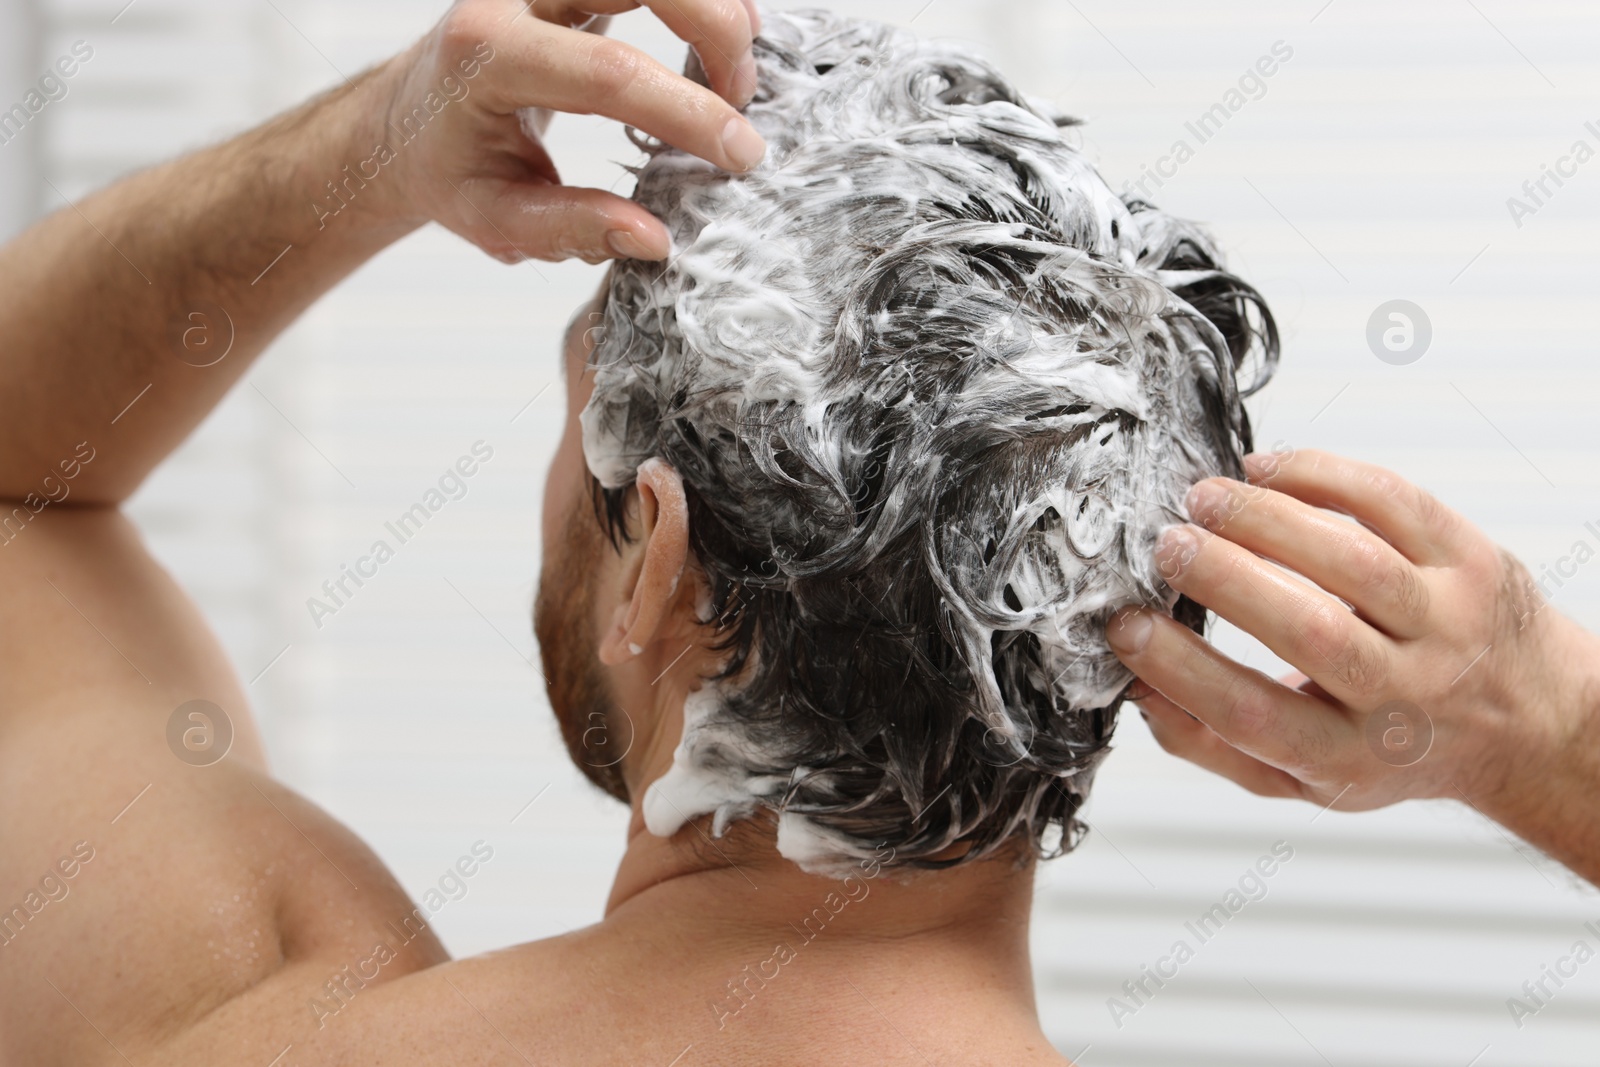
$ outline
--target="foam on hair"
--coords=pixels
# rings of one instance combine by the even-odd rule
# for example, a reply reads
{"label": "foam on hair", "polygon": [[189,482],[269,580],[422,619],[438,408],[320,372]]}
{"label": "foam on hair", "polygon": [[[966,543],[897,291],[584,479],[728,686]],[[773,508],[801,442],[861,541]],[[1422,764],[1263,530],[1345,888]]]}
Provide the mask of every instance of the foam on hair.
{"label": "foam on hair", "polygon": [[614,536],[638,465],[659,455],[681,472],[689,496],[692,545],[711,588],[703,616],[722,625],[729,666],[690,697],[673,767],[644,797],[648,829],[663,836],[709,811],[715,830],[763,809],[777,816],[779,851],[811,871],[832,871],[887,844],[899,863],[934,867],[979,858],[1020,837],[1045,856],[1069,849],[1082,835],[1076,815],[1111,738],[1117,704],[1131,677],[1108,649],[1102,627],[1120,606],[1155,605],[1199,630],[1206,613],[1165,586],[1151,558],[1159,529],[1182,518],[1186,488],[1207,475],[1239,476],[1251,436],[1240,398],[1264,383],[1277,359],[1277,332],[1256,291],[1223,270],[1213,242],[1197,227],[1115,194],[1061,131],[1073,122],[1024,97],[972,51],[864,20],[811,11],[767,14],[756,50],[761,85],[746,113],[771,146],[757,171],[734,177],[674,149],[652,144],[634,198],[667,222],[675,247],[669,263],[619,262],[611,275],[594,395],[583,414],[584,450]]}

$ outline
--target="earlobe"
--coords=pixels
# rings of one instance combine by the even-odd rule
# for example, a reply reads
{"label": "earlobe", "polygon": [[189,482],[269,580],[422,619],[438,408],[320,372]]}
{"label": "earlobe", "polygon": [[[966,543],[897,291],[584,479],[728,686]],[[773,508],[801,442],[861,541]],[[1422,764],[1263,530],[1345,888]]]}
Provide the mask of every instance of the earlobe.
{"label": "earlobe", "polygon": [[632,596],[627,606],[618,605],[613,621],[601,639],[598,655],[602,663],[614,666],[638,655],[653,641],[674,600],[688,560],[688,508],[681,477],[675,469],[659,458],[651,458],[637,468],[636,479],[641,524],[640,537],[642,551],[632,583]]}

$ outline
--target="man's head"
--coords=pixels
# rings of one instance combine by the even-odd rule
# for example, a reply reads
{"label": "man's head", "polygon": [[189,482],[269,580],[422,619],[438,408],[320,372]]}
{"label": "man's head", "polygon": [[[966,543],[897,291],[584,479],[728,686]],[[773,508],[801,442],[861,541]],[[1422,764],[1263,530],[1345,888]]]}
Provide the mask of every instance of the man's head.
{"label": "man's head", "polygon": [[[768,15],[757,49],[761,85],[746,114],[769,142],[769,159],[751,175],[730,176],[672,149],[653,148],[635,195],[673,231],[669,263],[623,262],[613,269],[569,396],[591,482],[583,486],[576,429],[570,426],[546,502],[547,557],[539,625],[555,703],[579,762],[595,766],[583,724],[617,719],[605,671],[578,642],[619,663],[665,633],[717,668],[687,699],[672,768],[643,798],[649,829],[664,834],[709,811],[717,825],[765,810],[777,816],[779,851],[810,869],[828,869],[888,844],[900,863],[934,865],[976,858],[1018,838],[1047,854],[1077,840],[1076,814],[1109,741],[1120,696],[1130,679],[1103,640],[1105,620],[1128,603],[1158,604],[1198,628],[1205,614],[1167,589],[1150,558],[1159,528],[1181,518],[1186,487],[1205,475],[1237,475],[1250,435],[1240,396],[1263,382],[1278,354],[1274,327],[1256,292],[1224,271],[1205,234],[1140,202],[1122,202],[1059,132],[1070,122],[1027,100],[972,53],[872,23],[817,12]],[[602,633],[575,635],[569,621],[581,607]],[[621,796],[621,780],[590,772]]]}

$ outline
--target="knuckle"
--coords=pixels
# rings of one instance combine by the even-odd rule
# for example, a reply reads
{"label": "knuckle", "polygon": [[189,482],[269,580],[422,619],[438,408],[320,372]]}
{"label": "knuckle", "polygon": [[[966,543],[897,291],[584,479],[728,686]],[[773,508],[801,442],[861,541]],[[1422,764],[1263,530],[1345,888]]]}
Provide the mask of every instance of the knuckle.
{"label": "knuckle", "polygon": [[1193,568],[1194,577],[1202,579],[1204,584],[1215,590],[1220,590],[1238,582],[1249,582],[1249,559],[1240,551],[1230,550],[1226,542],[1218,543],[1214,537],[1206,536],[1198,539],[1190,557],[1186,562],[1185,569]]}
{"label": "knuckle", "polygon": [[1287,754],[1286,761],[1296,776],[1310,777],[1327,774],[1330,766],[1342,761],[1333,737],[1323,724],[1314,720],[1299,722],[1283,739]]}
{"label": "knuckle", "polygon": [[1341,685],[1354,696],[1363,697],[1376,692],[1387,682],[1389,671],[1389,657],[1380,647],[1360,638],[1351,631],[1352,616],[1341,607],[1331,604],[1319,604],[1307,611],[1301,620],[1300,636],[1309,651],[1308,663],[1321,658]]}
{"label": "knuckle", "polygon": [[1351,534],[1346,537],[1340,563],[1341,568],[1355,578],[1358,590],[1362,592],[1383,592],[1391,576],[1392,567],[1388,556],[1379,545],[1357,534]]}
{"label": "knuckle", "polygon": [[439,33],[440,39],[450,54],[470,50],[488,38],[492,24],[487,6],[477,0],[462,0],[452,7],[441,22]]}
{"label": "knuckle", "polygon": [[1346,570],[1356,576],[1358,592],[1366,598],[1380,601],[1397,614],[1401,622],[1418,623],[1427,616],[1430,600],[1428,588],[1414,568],[1383,545],[1363,538],[1355,538],[1347,547],[1343,563]]}
{"label": "knuckle", "polygon": [[1268,693],[1260,686],[1250,681],[1240,680],[1231,685],[1225,700],[1225,716],[1226,728],[1230,736],[1242,738],[1252,737],[1269,731],[1278,718],[1276,708]]}
{"label": "knuckle", "polygon": [[1186,749],[1165,725],[1158,725],[1153,718],[1149,724],[1150,732],[1161,749],[1169,754],[1181,757],[1185,755]]}
{"label": "knuckle", "polygon": [[1246,791],[1256,796],[1268,798],[1278,798],[1288,796],[1286,788],[1273,779],[1246,778],[1242,780],[1235,779]]}
{"label": "knuckle", "polygon": [[1386,584],[1392,595],[1392,604],[1402,622],[1409,624],[1420,623],[1428,617],[1431,604],[1431,594],[1429,588],[1415,568],[1404,562],[1394,565],[1392,576]]}
{"label": "knuckle", "polygon": [[1449,536],[1457,529],[1458,518],[1455,512],[1446,506],[1434,495],[1418,487],[1412,487],[1411,508],[1421,526],[1436,536],[1441,538]]}
{"label": "knuckle", "polygon": [[1505,550],[1485,538],[1467,547],[1456,560],[1456,568],[1473,586],[1485,588],[1497,588],[1500,584],[1509,582],[1511,576],[1518,570],[1525,570],[1517,559]]}
{"label": "knuckle", "polygon": [[701,18],[696,19],[698,32],[702,40],[736,41],[743,36],[747,36],[749,27],[745,10],[740,0],[716,0],[708,5]]}
{"label": "knuckle", "polygon": [[1236,483],[1226,479],[1214,478],[1201,483],[1206,487],[1208,503],[1201,508],[1201,514],[1196,516],[1201,525],[1214,532],[1220,531],[1252,505],[1252,494],[1241,490]]}
{"label": "knuckle", "polygon": [[1313,478],[1328,474],[1336,465],[1337,456],[1320,449],[1309,448],[1298,450],[1284,460],[1282,465],[1286,469],[1293,466],[1303,470],[1306,475]]}
{"label": "knuckle", "polygon": [[507,237],[490,226],[479,224],[460,228],[456,231],[488,255],[504,264],[516,264],[529,258],[526,253]]}
{"label": "knuckle", "polygon": [[640,54],[630,47],[612,39],[596,37],[591,44],[588,60],[588,74],[592,90],[603,98],[614,99],[623,95],[637,82],[642,73],[643,66]]}
{"label": "knuckle", "polygon": [[1361,479],[1363,486],[1375,497],[1385,499],[1397,499],[1404,500],[1409,497],[1414,490],[1409,483],[1392,472],[1381,468],[1375,468],[1364,473]]}
{"label": "knuckle", "polygon": [[1332,604],[1318,603],[1307,608],[1300,618],[1298,629],[1301,640],[1314,652],[1332,659],[1350,644],[1346,613],[1340,608]]}
{"label": "knuckle", "polygon": [[1500,576],[1499,601],[1503,617],[1501,628],[1505,631],[1525,629],[1531,620],[1540,614],[1545,605],[1544,595],[1528,569],[1520,560],[1505,549],[1496,547],[1495,551]]}
{"label": "knuckle", "polygon": [[493,236],[474,242],[490,256],[504,264],[513,265],[521,262],[526,258],[523,253],[504,240]]}
{"label": "knuckle", "polygon": [[1380,691],[1388,680],[1390,669],[1388,656],[1377,646],[1365,641],[1349,640],[1333,658],[1336,675],[1351,693],[1358,697],[1368,697]]}

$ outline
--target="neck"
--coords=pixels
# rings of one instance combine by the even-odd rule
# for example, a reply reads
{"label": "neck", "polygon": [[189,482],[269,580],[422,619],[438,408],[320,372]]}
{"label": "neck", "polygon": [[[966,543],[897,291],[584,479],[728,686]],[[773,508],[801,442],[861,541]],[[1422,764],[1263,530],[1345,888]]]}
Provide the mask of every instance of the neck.
{"label": "neck", "polygon": [[[670,678],[654,689],[654,713],[637,726],[635,745],[623,767],[632,801],[627,846],[608,900],[607,917],[624,909],[667,906],[666,901],[691,905],[699,896],[716,894],[716,907],[696,914],[727,930],[749,926],[762,932],[801,920],[832,893],[862,917],[840,926],[871,940],[944,936],[955,930],[983,930],[1005,954],[1026,967],[1026,932],[1032,894],[1032,867],[1008,855],[943,870],[910,870],[892,867],[892,850],[882,849],[880,859],[863,861],[847,880],[807,874],[776,851],[774,824],[770,817],[736,820],[721,839],[712,837],[710,815],[693,819],[670,839],[648,833],[641,805],[648,786],[668,771],[683,727],[683,701],[693,686]],[[869,897],[885,905],[856,908]]]}
{"label": "neck", "polygon": [[[682,730],[682,704],[702,670],[693,664],[680,679],[653,664],[643,665],[655,673],[627,693],[634,707],[655,705],[636,721],[639,732],[623,767],[632,803],[627,849],[616,874],[603,923],[635,943],[644,938],[673,956],[674,973],[693,971],[708,990],[720,991],[712,1005],[719,1034],[732,1013],[745,1028],[785,1015],[801,1031],[810,1024],[802,1006],[837,1014],[843,1008],[830,1000],[845,980],[873,1008],[859,1022],[876,1027],[881,998],[914,989],[918,1024],[974,1047],[991,1047],[1002,1032],[1021,1041],[1018,1050],[1049,1050],[1038,1027],[1028,949],[1033,870],[1008,855],[938,871],[893,868],[888,850],[846,880],[808,874],[777,853],[775,827],[771,817],[737,820],[720,839],[711,836],[711,816],[695,818],[671,838],[655,837],[646,827],[641,805],[648,785],[669,769]],[[758,1011],[743,1011],[778,974],[791,975],[782,997],[761,996]],[[1039,1062],[1032,1053],[1013,1062]]]}
{"label": "neck", "polygon": [[[670,924],[736,978],[753,968],[769,978],[791,956],[805,955],[862,983],[908,980],[931,1002],[948,995],[963,1013],[973,1013],[975,997],[983,999],[991,1020],[1009,1017],[1022,1025],[1037,1026],[1028,949],[1028,924],[1032,893],[1032,868],[1005,856],[938,871],[906,871],[868,859],[849,880],[809,875],[777,853],[770,821],[745,820],[735,824],[722,839],[710,838],[709,818],[697,819],[669,840],[648,833],[636,799],[629,829],[629,842],[607,904],[607,919]],[[737,1010],[738,999],[728,999],[729,1010]]]}

